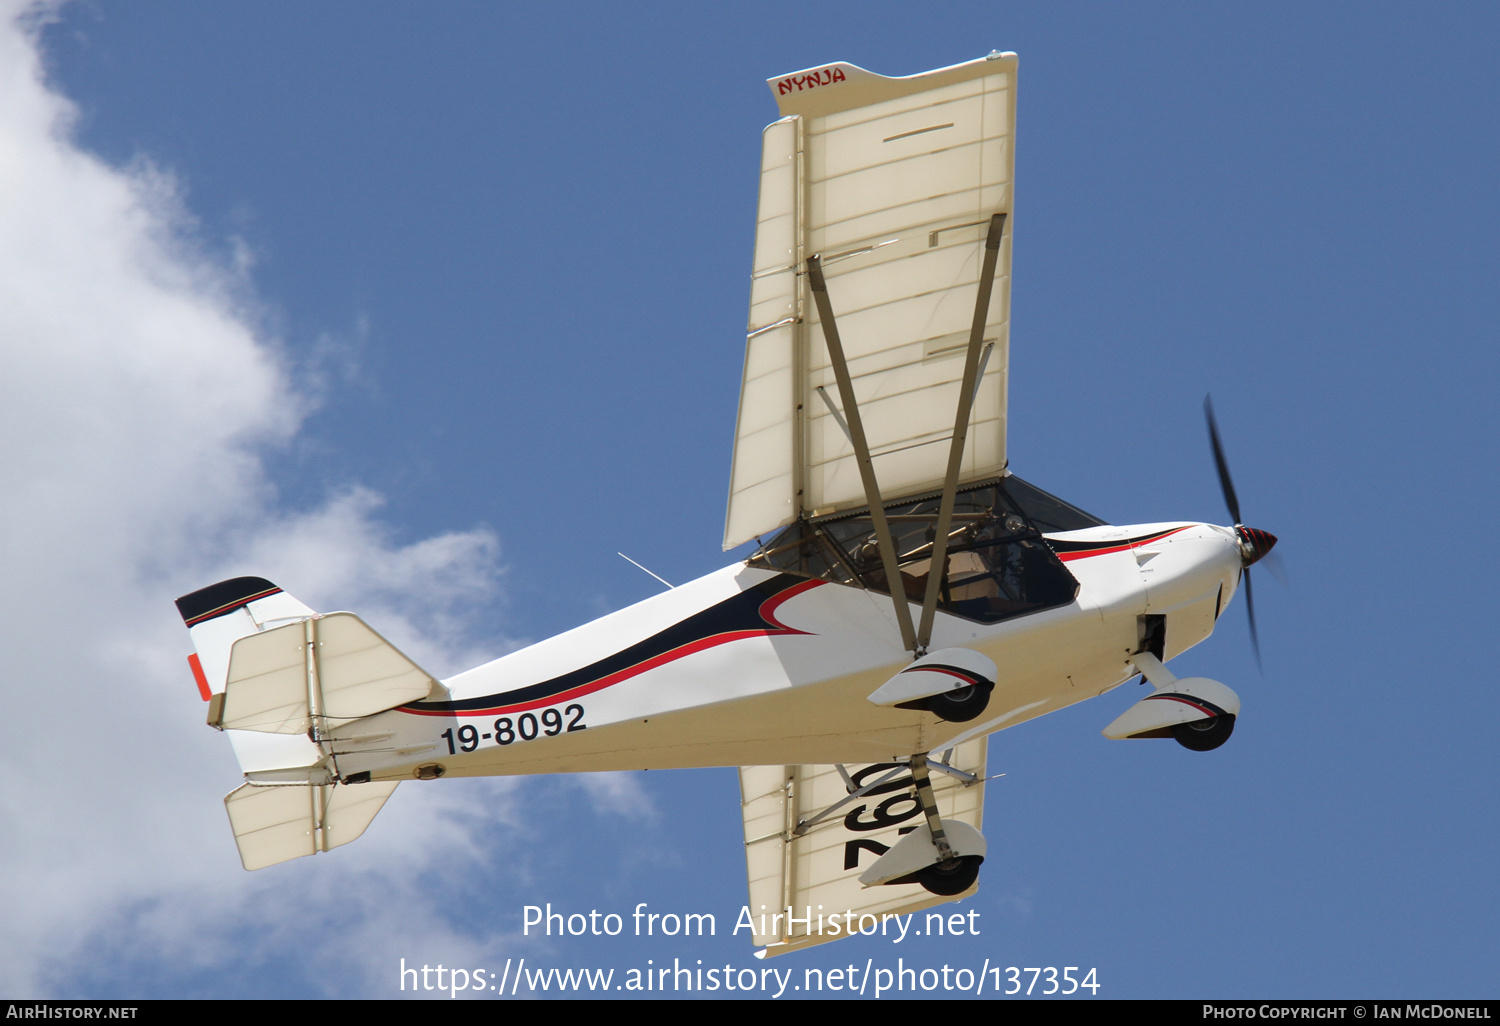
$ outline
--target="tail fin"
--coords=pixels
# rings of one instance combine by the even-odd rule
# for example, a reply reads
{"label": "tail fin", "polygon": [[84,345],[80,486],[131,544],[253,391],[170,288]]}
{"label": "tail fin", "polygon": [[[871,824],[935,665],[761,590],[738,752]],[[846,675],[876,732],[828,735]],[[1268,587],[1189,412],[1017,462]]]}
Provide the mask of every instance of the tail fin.
{"label": "tail fin", "polygon": [[263,577],[239,577],[211,585],[175,600],[178,610],[188,628],[196,652],[189,660],[202,697],[206,702],[225,692],[231,648],[238,639],[261,632],[270,624],[314,617],[317,613]]}
{"label": "tail fin", "polygon": [[351,792],[325,739],[327,729],[427,696],[442,686],[351,612],[320,615],[262,577],[240,577],[209,586],[176,601],[197,653],[189,659],[202,696],[209,701],[209,723],[229,736],[248,782],[224,799],[245,869],[255,869],[345,844],[361,835],[397,785],[395,781],[370,782],[368,772],[349,778],[361,781]]}

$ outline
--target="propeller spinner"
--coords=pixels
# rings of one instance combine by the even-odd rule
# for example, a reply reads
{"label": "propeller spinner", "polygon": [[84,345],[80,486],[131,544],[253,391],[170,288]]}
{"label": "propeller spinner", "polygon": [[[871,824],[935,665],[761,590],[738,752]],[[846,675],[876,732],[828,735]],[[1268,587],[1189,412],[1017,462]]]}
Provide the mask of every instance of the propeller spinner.
{"label": "propeller spinner", "polygon": [[1262,664],[1257,632],[1249,567],[1271,552],[1277,541],[1276,536],[1262,530],[1245,527],[1242,522],[1239,504],[1225,457],[1210,396],[1205,397],[1204,409],[1213,453],[1225,502],[1233,521],[1241,552],[1246,605],[1251,639],[1258,665]]}

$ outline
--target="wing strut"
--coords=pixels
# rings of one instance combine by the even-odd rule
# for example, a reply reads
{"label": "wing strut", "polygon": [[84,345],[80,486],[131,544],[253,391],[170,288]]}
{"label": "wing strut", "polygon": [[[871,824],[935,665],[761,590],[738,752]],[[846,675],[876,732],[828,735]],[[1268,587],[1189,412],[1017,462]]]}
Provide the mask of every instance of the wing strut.
{"label": "wing strut", "polygon": [[[881,499],[859,409],[855,398],[850,375],[828,295],[819,254],[807,259],[809,280],[846,417],[849,437],[854,449],[881,556],[887,583],[895,608],[904,648],[916,652],[917,646],[908,599],[900,572],[894,543]],[[993,272],[994,260],[987,251],[985,266]],[[951,513],[951,498],[948,504]]]}
{"label": "wing strut", "polygon": [[929,644],[941,586],[946,574],[947,551],[952,514],[956,498],[956,490],[974,397],[977,389],[983,338],[1006,217],[1006,213],[995,213],[990,220],[974,313],[967,350],[964,376],[959,392],[959,400],[935,533],[927,584],[914,651],[919,656],[925,654]]}

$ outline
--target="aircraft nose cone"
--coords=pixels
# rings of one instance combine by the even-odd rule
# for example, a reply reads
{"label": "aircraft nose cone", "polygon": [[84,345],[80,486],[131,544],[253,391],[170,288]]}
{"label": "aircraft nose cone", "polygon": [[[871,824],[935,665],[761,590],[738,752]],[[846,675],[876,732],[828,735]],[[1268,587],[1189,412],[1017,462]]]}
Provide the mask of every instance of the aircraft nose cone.
{"label": "aircraft nose cone", "polygon": [[1243,561],[1242,566],[1248,567],[1267,555],[1276,544],[1278,539],[1268,532],[1240,525],[1235,528],[1240,540]]}

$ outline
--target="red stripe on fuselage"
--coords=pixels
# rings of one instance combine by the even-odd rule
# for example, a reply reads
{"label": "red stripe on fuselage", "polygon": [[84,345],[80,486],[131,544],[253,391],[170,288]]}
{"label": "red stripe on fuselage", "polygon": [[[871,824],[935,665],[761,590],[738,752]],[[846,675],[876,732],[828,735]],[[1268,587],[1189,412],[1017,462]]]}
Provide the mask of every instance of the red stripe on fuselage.
{"label": "red stripe on fuselage", "polygon": [[762,619],[774,625],[777,630],[764,632],[767,636],[785,634],[808,634],[809,632],[798,630],[782,623],[776,618],[775,613],[783,603],[827,582],[820,580],[808,580],[764,601],[757,612]]}
{"label": "red stripe on fuselage", "polygon": [[1109,547],[1076,552],[1058,554],[1059,561],[1066,562],[1091,557],[1103,554],[1125,551],[1139,547],[1188,529],[1183,527],[1147,536]]}
{"label": "red stripe on fuselage", "polygon": [[594,693],[692,654],[735,641],[752,638],[804,634],[811,633],[786,626],[774,615],[783,602],[827,582],[819,580],[809,580],[769,598],[759,607],[758,614],[773,628],[735,631],[710,636],[688,643],[586,684],[552,695],[517,704],[496,706],[491,708],[459,711],[403,708],[399,711],[417,715],[466,718],[527,711],[556,705]]}

